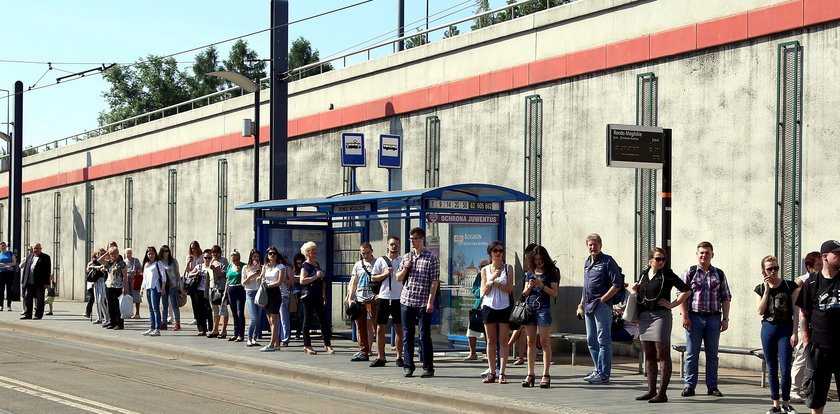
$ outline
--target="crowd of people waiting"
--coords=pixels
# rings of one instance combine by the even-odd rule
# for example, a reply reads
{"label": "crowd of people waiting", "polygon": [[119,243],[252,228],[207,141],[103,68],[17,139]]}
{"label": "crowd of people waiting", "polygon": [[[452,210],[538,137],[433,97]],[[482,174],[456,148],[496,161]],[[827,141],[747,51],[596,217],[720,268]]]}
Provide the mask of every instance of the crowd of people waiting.
{"label": "crowd of people waiting", "polygon": [[[115,242],[93,253],[87,267],[90,298],[85,316],[91,317],[95,303],[98,316],[93,321],[109,329],[124,330],[124,316],[140,318],[140,303],[144,296],[149,309],[149,328],[142,335],[157,336],[174,321],[173,330],[181,330],[180,307],[190,298],[199,336],[226,339],[229,315],[233,314],[234,331],[229,340],[256,347],[261,330],[258,325],[264,311],[271,327],[271,340],[259,350],[268,353],[289,345],[291,331],[289,308],[291,291],[299,293],[305,354],[316,355],[309,332],[314,316],[325,322],[326,306],[323,294],[325,273],[318,262],[317,244],[307,241],[290,263],[273,245],[262,254],[253,248],[244,262],[236,249],[225,260],[219,246],[203,250],[196,240],[190,244],[183,273],[169,246],[147,247],[142,262],[127,248],[123,258]],[[666,250],[655,248],[648,253],[648,264],[626,296],[624,276],[614,258],[602,252],[601,236],[592,233],[585,239],[589,255],[584,264],[584,281],[577,317],[585,322],[589,351],[595,368],[582,379],[591,384],[610,383],[614,305],[636,310],[623,318],[636,323],[646,361],[647,391],[635,399],[664,404],[672,370],[670,343],[674,307],[680,309],[686,337],[686,355],[683,397],[693,397],[698,383],[699,354],[702,346],[706,356],[705,381],[708,396],[724,397],[717,384],[719,335],[728,329],[732,296],[723,270],[710,264],[715,252],[711,243],[703,241],[696,248],[697,263],[678,275],[669,268]],[[828,398],[832,373],[839,382],[840,378],[840,330],[834,329],[840,321],[840,241],[830,240],[803,259],[807,272],[792,282],[781,278],[779,260],[770,255],[761,259],[761,282],[754,288],[761,322],[760,334],[773,405],[766,413],[796,413],[791,403],[806,402],[812,413],[821,414]],[[419,326],[424,379],[434,376],[434,357],[430,326],[438,292],[440,260],[425,247],[425,230],[416,227],[410,231],[411,251],[400,255],[400,238],[389,237],[386,255],[375,259],[371,244],[362,242],[344,301],[347,315],[355,321],[359,350],[350,361],[370,361],[373,338],[377,338],[377,355],[370,367],[386,366],[384,331],[392,318],[396,335],[396,363],[408,378],[414,375],[415,326]],[[506,370],[511,346],[524,331],[529,372],[520,385],[534,387],[537,347],[542,349],[543,365],[539,388],[551,388],[549,335],[552,323],[551,298],[557,297],[560,273],[544,246],[530,245],[525,252],[525,272],[520,300],[514,302],[514,270],[505,260],[505,246],[496,240],[487,247],[489,259],[483,262],[474,286],[475,304],[468,331],[470,354],[466,359],[476,359],[476,338],[486,334],[488,368],[483,383],[507,383]],[[19,265],[24,302],[23,319],[40,319],[44,313],[45,289],[53,288],[49,258],[37,243],[20,263],[0,241],[0,295],[8,290],[8,275]],[[324,323],[321,328],[325,353],[333,354],[330,327]],[[247,307],[250,317],[246,339],[245,312]],[[6,296],[6,310],[11,310],[11,298]],[[670,294],[675,288],[680,293],[673,301]]]}

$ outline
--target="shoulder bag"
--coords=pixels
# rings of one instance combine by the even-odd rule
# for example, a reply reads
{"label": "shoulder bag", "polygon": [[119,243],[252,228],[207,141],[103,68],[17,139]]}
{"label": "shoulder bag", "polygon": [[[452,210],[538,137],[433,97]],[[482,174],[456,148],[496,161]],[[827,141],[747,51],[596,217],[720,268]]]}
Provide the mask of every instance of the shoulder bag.
{"label": "shoulder bag", "polygon": [[637,293],[630,293],[628,296],[622,318],[625,321],[633,323],[638,323],[639,312],[640,311],[637,300]]}
{"label": "shoulder bag", "polygon": [[533,312],[532,308],[527,301],[526,296],[522,295],[519,300],[518,300],[513,304],[509,319],[510,324],[522,325],[532,316]]}
{"label": "shoulder bag", "polygon": [[255,295],[254,301],[257,305],[261,307],[265,307],[268,305],[269,301],[267,289],[268,289],[266,282],[262,281],[259,286]]}

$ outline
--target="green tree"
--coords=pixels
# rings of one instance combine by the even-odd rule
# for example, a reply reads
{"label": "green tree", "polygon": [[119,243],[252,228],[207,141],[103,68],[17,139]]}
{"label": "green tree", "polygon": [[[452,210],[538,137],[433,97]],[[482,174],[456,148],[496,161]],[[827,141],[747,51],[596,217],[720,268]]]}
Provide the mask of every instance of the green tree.
{"label": "green tree", "polygon": [[164,58],[150,55],[145,61],[141,61],[132,66],[116,66],[103,73],[103,78],[111,84],[111,88],[102,94],[111,110],[101,112],[98,119],[100,125],[112,123],[134,116],[178,104],[191,98],[188,92],[186,75],[178,69],[176,60],[172,57]]}
{"label": "green tree", "polygon": [[[490,26],[496,22],[492,15],[477,17],[474,21],[476,22],[471,26],[471,30],[475,30],[486,27]],[[476,8],[474,12],[477,15],[486,12],[490,10],[489,4],[489,0],[475,0]]]}
{"label": "green tree", "polygon": [[[213,93],[219,91],[225,83],[223,79],[215,76],[208,76],[207,73],[224,70],[222,66],[219,62],[218,51],[213,45],[206,49],[195,56],[195,62],[192,67],[192,76],[187,77],[187,85],[191,98],[195,98]],[[212,101],[214,102],[221,99],[221,95]],[[196,104],[204,104],[200,102]]]}
{"label": "green tree", "polygon": [[333,70],[333,66],[329,63],[325,63],[320,67],[314,67],[303,71],[295,72],[291,72],[295,69],[320,61],[319,51],[312,48],[310,41],[301,36],[294,40],[289,51],[289,70],[291,74],[291,80],[298,80],[306,77]]}
{"label": "green tree", "polygon": [[[545,0],[538,0],[540,1],[530,2],[513,7],[510,11],[503,11],[498,14],[495,19],[495,22],[500,22],[527,15],[540,11],[545,10],[549,7],[553,7],[564,4],[569,3],[574,0],[548,0],[548,6]],[[507,4],[512,4],[517,3],[517,0],[507,0]]]}
{"label": "green tree", "polygon": [[444,38],[448,38],[453,37],[461,33],[456,25],[450,25],[447,29],[444,34]]}
{"label": "green tree", "polygon": [[[417,34],[405,40],[405,49],[409,49],[429,43],[428,38],[428,34]],[[419,33],[421,30],[421,28],[416,29]]]}
{"label": "green tree", "polygon": [[223,62],[225,70],[239,73],[252,80],[266,78],[266,62],[258,60],[258,54],[253,50],[248,48],[247,41],[240,39],[233,44],[229,53],[229,57]]}

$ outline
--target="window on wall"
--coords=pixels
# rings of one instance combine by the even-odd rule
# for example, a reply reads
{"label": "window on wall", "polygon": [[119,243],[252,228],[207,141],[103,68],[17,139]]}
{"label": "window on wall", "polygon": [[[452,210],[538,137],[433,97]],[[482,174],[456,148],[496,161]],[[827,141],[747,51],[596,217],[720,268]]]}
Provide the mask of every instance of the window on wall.
{"label": "window on wall", "polygon": [[775,245],[775,254],[779,260],[781,276],[792,281],[801,273],[801,191],[802,107],[803,47],[796,41],[778,44],[777,49],[777,99],[776,144]]}
{"label": "window on wall", "polygon": [[228,199],[228,163],[226,159],[218,159],[218,166],[217,189],[217,244],[221,247],[223,252],[227,251],[226,245],[227,237],[227,221]]}
{"label": "window on wall", "polygon": [[24,217],[23,240],[24,246],[31,246],[30,235],[30,220],[31,204],[31,200],[28,196],[24,200]]}
{"label": "window on wall", "polygon": [[440,186],[440,136],[441,130],[440,119],[436,116],[429,116],[426,118],[425,141],[425,177],[424,186],[427,188],[434,188]]}
{"label": "window on wall", "polygon": [[176,257],[177,225],[177,169],[168,169],[168,194],[167,223],[167,238],[169,246],[173,256]]}
{"label": "window on wall", "polygon": [[61,192],[54,192],[54,208],[53,231],[53,240],[52,253],[51,257],[53,266],[53,272],[55,283],[56,294],[58,294],[58,288],[60,285],[60,269],[61,247]]}
{"label": "window on wall", "polygon": [[91,184],[87,184],[86,189],[86,205],[85,226],[86,230],[85,243],[85,248],[86,260],[89,260],[94,249],[94,231],[95,217],[94,213],[95,205],[95,199],[94,186]]}
{"label": "window on wall", "polygon": [[543,101],[539,95],[532,95],[525,98],[525,170],[524,174],[525,178],[525,193],[536,199],[525,203],[524,216],[524,241],[526,245],[532,243],[541,244],[541,212],[542,190],[542,146],[543,124]]}
{"label": "window on wall", "polygon": [[124,198],[125,202],[124,209],[124,247],[128,248],[133,246],[133,180],[130,176],[125,178]]}
{"label": "window on wall", "polygon": [[[657,173],[656,169],[635,169],[634,234],[634,275],[636,279],[648,262],[647,255],[650,250],[656,246],[656,239]],[[658,78],[652,73],[638,74],[636,80],[636,125],[643,126],[657,126],[657,120]]]}

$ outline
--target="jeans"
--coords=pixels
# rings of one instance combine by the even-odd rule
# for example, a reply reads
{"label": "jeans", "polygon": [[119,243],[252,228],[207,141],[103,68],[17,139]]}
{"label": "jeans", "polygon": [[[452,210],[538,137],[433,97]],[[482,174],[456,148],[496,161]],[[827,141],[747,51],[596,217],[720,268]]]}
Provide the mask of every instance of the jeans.
{"label": "jeans", "polygon": [[106,288],[106,298],[108,307],[110,324],[116,327],[124,328],[124,321],[122,318],[119,303],[119,298],[122,293],[123,288]]}
{"label": "jeans", "polygon": [[280,306],[279,319],[280,317],[280,325],[279,338],[281,342],[287,342],[290,340],[291,332],[291,320],[289,310],[289,303],[290,299],[289,296],[282,296],[282,300]]}
{"label": "jeans", "polygon": [[110,316],[108,312],[106,297],[106,290],[105,283],[103,278],[99,278],[94,284],[93,288],[97,310],[98,316],[98,320],[102,320],[106,324],[110,324]]}
{"label": "jeans", "polygon": [[691,330],[686,332],[685,387],[693,389],[697,386],[699,371],[699,356],[701,341],[705,348],[706,364],[705,371],[706,385],[708,389],[718,388],[718,354],[721,320],[721,315],[702,315],[689,311],[689,319],[691,323]]}
{"label": "jeans", "polygon": [[245,318],[244,314],[246,298],[245,290],[243,286],[239,285],[240,286],[228,286],[227,290],[228,302],[229,302],[234,322],[234,337],[244,338],[245,324]]}
{"label": "jeans", "polygon": [[[260,333],[262,321],[264,313],[264,309],[255,303],[255,297],[258,290],[246,290],[246,306],[248,309],[250,317],[250,322],[248,328],[248,339],[257,339]],[[282,303],[281,305],[281,315],[282,313]]]}
{"label": "jeans", "polygon": [[2,306],[5,298],[6,302],[6,307],[11,307],[12,291],[12,286],[14,275],[13,269],[8,271],[0,271],[0,306]]}
{"label": "jeans", "polygon": [[171,287],[167,295],[161,295],[162,303],[162,316],[161,323],[167,323],[168,319],[168,313],[170,306],[172,310],[176,324],[180,324],[180,309],[178,306],[177,298],[178,288],[176,287]]}
{"label": "jeans", "polygon": [[161,295],[159,291],[155,288],[156,289],[147,289],[146,294],[149,312],[150,329],[154,330],[159,329],[161,322],[161,310],[160,312]]}
{"label": "jeans", "polygon": [[598,303],[592,313],[585,313],[585,319],[588,347],[594,366],[594,371],[601,377],[605,379],[610,378],[611,372],[612,342],[611,336],[612,310],[610,305]]}
{"label": "jeans", "polygon": [[433,349],[431,335],[431,321],[432,313],[427,313],[425,307],[410,307],[400,304],[403,334],[403,354],[405,367],[414,370],[415,368],[414,360],[415,334],[415,327],[419,320],[420,348],[424,372],[426,370],[434,371]]}
{"label": "jeans", "polygon": [[793,322],[783,322],[778,324],[774,324],[767,322],[762,322],[761,335],[762,346],[767,367],[769,388],[772,400],[779,400],[779,391],[780,383],[779,374],[781,374],[781,392],[783,401],[790,401],[792,354],[793,349],[790,344],[790,340],[793,330]]}

